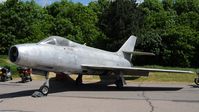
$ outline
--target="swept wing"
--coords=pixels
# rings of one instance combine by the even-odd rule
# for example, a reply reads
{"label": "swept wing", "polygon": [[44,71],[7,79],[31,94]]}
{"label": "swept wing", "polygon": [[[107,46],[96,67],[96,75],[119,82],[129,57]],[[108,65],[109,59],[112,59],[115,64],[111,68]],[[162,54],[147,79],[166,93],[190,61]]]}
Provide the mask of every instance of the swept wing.
{"label": "swept wing", "polygon": [[149,72],[162,72],[177,73],[187,73],[191,74],[195,72],[189,71],[175,70],[159,69],[148,68],[132,67],[127,67],[111,66],[95,65],[83,64],[81,65],[83,70],[87,70],[96,71],[94,70],[102,71],[106,71],[121,72],[126,75],[144,76],[148,76]]}

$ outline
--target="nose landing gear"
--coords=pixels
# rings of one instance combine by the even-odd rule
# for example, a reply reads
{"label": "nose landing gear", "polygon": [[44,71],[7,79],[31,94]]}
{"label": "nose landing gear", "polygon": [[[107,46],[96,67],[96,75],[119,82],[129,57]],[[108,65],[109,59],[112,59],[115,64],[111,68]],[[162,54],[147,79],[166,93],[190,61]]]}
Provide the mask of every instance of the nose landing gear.
{"label": "nose landing gear", "polygon": [[46,81],[44,83],[40,88],[39,90],[34,92],[32,95],[32,97],[38,97],[47,96],[49,92],[49,73],[46,73],[45,77]]}

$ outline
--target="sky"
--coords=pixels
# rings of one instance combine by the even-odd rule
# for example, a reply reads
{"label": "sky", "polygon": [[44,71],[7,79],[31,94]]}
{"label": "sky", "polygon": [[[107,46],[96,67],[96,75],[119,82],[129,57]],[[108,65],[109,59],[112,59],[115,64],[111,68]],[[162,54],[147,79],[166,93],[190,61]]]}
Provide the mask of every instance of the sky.
{"label": "sky", "polygon": [[[60,1],[58,0],[35,0],[36,2],[40,4],[45,4],[47,2],[45,1],[49,2],[47,3],[50,4],[56,1]],[[85,5],[89,5],[87,4],[92,1],[97,1],[95,0],[70,0],[76,3],[79,2]],[[145,0],[137,0],[138,3],[140,3],[144,1]],[[42,5],[42,6],[43,6],[44,5]]]}
{"label": "sky", "polygon": [[[35,0],[37,3],[43,6],[45,6],[45,4],[50,4],[56,1],[61,1],[59,0]],[[88,3],[94,0],[70,0],[76,3],[79,2],[85,5],[88,5]]]}
{"label": "sky", "polygon": [[[42,6],[45,6],[47,3],[48,5],[56,1],[61,1],[59,0],[35,0],[36,2]],[[97,1],[95,0],[70,0],[76,3],[79,2],[85,5],[89,5],[87,4],[92,1]],[[5,0],[0,0],[0,3],[3,2],[7,1]],[[143,2],[143,0],[138,0],[138,3]],[[25,1],[29,1],[27,0],[22,0]]]}
{"label": "sky", "polygon": [[[50,4],[56,1],[61,1],[59,0],[35,0],[37,3],[43,6],[47,5],[45,4]],[[70,0],[76,3],[79,2],[85,5],[88,5],[89,1],[90,2],[95,0]],[[5,0],[0,0],[0,3],[7,1]],[[27,0],[21,0],[24,1],[29,1]]]}
{"label": "sky", "polygon": [[0,0],[0,3],[7,1],[5,0]]}

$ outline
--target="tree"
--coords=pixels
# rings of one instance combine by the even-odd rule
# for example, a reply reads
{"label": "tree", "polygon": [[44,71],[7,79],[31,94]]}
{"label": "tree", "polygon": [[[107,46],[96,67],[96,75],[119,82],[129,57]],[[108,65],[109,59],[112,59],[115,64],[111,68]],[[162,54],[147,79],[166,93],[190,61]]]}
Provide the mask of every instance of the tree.
{"label": "tree", "polygon": [[199,11],[199,0],[145,0],[142,4],[137,4],[135,0],[116,0],[112,1],[106,0],[100,0],[91,2],[88,6],[85,6],[80,3],[74,3],[68,0],[62,0],[45,7],[42,7],[35,3],[34,0],[25,2],[20,0],[8,0],[0,5],[0,54],[7,54],[9,47],[15,44],[18,44],[30,42],[37,42],[51,35],[56,35],[64,37],[80,43],[87,43],[87,45],[114,51],[118,50],[131,34],[138,37],[137,40],[136,49],[143,51],[152,52],[156,54],[155,58],[148,61],[146,57],[140,59],[136,58],[136,64],[154,64],[170,66],[193,67],[198,67],[199,65]]}
{"label": "tree", "polygon": [[45,28],[49,27],[50,26],[47,19],[48,19],[49,16],[47,16],[45,10],[44,10],[38,5],[33,1],[27,2],[23,2],[16,0],[7,0],[6,2],[2,4],[1,9],[0,16],[1,20],[0,24],[1,44],[2,45],[1,50],[2,48],[1,53],[6,54],[8,50],[11,45],[16,44],[30,42],[37,42],[42,39],[46,37],[48,32]]}
{"label": "tree", "polygon": [[107,43],[110,43],[108,44],[107,45],[107,49],[114,51],[118,50],[121,45],[126,41],[129,36],[134,34],[135,35],[138,33],[142,23],[143,17],[143,13],[139,10],[135,1],[133,0],[117,0],[115,1],[110,3],[109,7],[103,12],[101,20],[99,21],[101,30],[107,35],[108,39]]}
{"label": "tree", "polygon": [[166,65],[175,66],[190,67],[191,65],[191,59],[193,58],[194,54],[194,52],[195,48],[193,44],[194,42],[193,35],[197,35],[197,32],[196,32],[189,27],[185,26],[176,26],[167,30],[165,34],[162,35],[162,40],[163,44],[162,55],[164,62]]}
{"label": "tree", "polygon": [[[143,34],[139,37],[141,37],[140,40],[141,41],[138,45],[139,48],[143,48],[143,50],[146,50],[147,48],[156,54],[156,58],[159,58],[156,61],[157,64],[171,66],[176,66],[189,67],[194,65],[195,67],[196,63],[196,57],[198,57],[197,52],[195,55],[195,50],[197,49],[198,29],[198,10],[197,5],[194,4],[199,1],[192,0],[188,1],[184,0],[163,0],[162,2],[158,0],[145,0],[140,6],[140,7],[146,14],[147,15],[144,21],[144,26],[142,30]],[[155,48],[152,48],[151,45],[154,45]],[[152,42],[152,44],[150,43],[148,42]],[[142,35],[145,34],[147,35]]]}
{"label": "tree", "polygon": [[95,46],[94,42],[95,44],[96,39],[100,38],[101,35],[103,35],[102,33],[97,26],[98,18],[97,14],[90,8],[79,3],[75,4],[66,0],[64,2],[64,0],[60,2],[56,2],[47,7],[47,9],[50,15],[52,15],[54,18],[54,27],[51,32],[53,32],[54,35],[57,35],[65,37],[80,43],[87,43],[87,45],[94,46]]}
{"label": "tree", "polygon": [[199,13],[199,1],[197,0],[175,0],[174,5],[174,9],[177,11],[178,15],[183,14],[181,13],[186,13],[191,11]]}

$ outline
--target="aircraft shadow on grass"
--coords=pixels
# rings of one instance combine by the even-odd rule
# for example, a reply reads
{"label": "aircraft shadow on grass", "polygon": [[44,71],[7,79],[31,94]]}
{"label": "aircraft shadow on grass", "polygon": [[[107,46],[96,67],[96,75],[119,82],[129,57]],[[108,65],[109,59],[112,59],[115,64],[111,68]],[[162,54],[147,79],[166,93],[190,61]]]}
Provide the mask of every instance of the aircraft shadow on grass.
{"label": "aircraft shadow on grass", "polygon": [[[146,87],[140,86],[142,87],[136,86],[125,86],[121,89],[119,89],[114,86],[107,86],[111,83],[98,82],[94,83],[88,83],[80,85],[76,85],[74,80],[72,78],[68,77],[66,79],[58,80],[54,79],[56,78],[51,78],[50,81],[50,89],[49,94],[62,92],[71,91],[105,91],[176,91],[182,89],[182,87]],[[26,90],[15,92],[10,93],[0,94],[0,99],[11,98],[21,97],[30,96],[38,89],[34,89],[30,90]]]}

